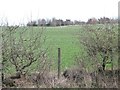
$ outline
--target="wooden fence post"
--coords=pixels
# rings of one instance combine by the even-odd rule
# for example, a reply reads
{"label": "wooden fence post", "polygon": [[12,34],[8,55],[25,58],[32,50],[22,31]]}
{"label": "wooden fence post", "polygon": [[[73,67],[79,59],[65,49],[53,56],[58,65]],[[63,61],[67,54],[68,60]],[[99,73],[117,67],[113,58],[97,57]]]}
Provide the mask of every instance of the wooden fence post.
{"label": "wooden fence post", "polygon": [[1,34],[0,39],[0,77],[1,75],[0,80],[0,89],[2,89],[2,75],[3,71],[2,62],[3,62],[2,57],[2,27],[0,30],[0,36]]}
{"label": "wooden fence post", "polygon": [[60,78],[60,74],[61,70],[60,72],[61,59],[61,52],[59,47],[58,50],[58,79]]}

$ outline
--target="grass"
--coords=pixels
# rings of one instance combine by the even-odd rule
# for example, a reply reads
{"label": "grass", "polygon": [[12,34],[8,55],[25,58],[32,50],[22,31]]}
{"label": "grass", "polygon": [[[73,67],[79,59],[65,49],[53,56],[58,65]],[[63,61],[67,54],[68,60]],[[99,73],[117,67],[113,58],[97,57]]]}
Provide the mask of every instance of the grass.
{"label": "grass", "polygon": [[[43,35],[46,36],[46,41],[44,45],[44,48],[48,47],[49,48],[47,53],[48,57],[49,60],[50,58],[53,62],[53,69],[57,70],[57,63],[58,57],[57,59],[58,52],[58,48],[61,48],[61,64],[62,70],[67,69],[65,68],[69,68],[73,66],[74,66],[75,62],[75,57],[79,52],[82,55],[84,51],[83,46],[79,43],[78,36],[79,38],[78,33],[82,33],[83,31],[83,30],[82,26],[67,26],[63,27],[44,27],[43,30],[44,30]],[[32,33],[33,33],[37,32],[36,33],[40,30],[42,30],[42,27],[27,27],[27,32],[25,32],[25,38],[26,38],[32,35]],[[34,68],[37,66],[34,64],[30,67]],[[95,28],[99,26],[91,26]],[[18,31],[23,29],[20,27]],[[89,63],[88,61],[87,63]],[[100,26],[101,28],[101,25]]]}
{"label": "grass", "polygon": [[[65,27],[49,27],[43,28],[44,32],[43,31],[44,35],[45,36],[46,36],[45,48],[47,47],[49,48],[47,54],[48,54],[48,58],[51,59],[52,59],[53,65],[53,69],[56,70],[57,68],[58,52],[58,48],[61,48],[61,66],[62,70],[67,69],[65,68],[69,68],[73,66],[74,66],[75,62],[75,55],[82,52],[83,51],[82,47],[80,47],[78,40],[77,33],[79,33],[82,28],[79,26],[67,26]],[[41,30],[41,26],[40,28],[35,27],[31,29],[38,31],[36,30]]]}

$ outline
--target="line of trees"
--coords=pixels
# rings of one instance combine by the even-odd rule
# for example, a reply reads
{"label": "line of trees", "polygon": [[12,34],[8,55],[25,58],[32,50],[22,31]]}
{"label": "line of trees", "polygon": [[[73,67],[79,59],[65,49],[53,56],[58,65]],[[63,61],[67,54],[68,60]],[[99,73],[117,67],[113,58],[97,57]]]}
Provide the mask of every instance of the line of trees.
{"label": "line of trees", "polygon": [[117,23],[118,21],[118,19],[113,19],[106,17],[102,17],[98,19],[94,18],[87,19],[89,20],[86,22],[79,20],[75,20],[73,21],[69,19],[66,19],[65,21],[61,19],[51,18],[53,19],[46,19],[48,20],[44,19],[40,19],[31,21],[27,23],[27,26],[60,26],[71,25],[75,25],[88,24],[99,24],[112,23]]}
{"label": "line of trees", "polygon": [[88,24],[102,24],[109,23],[107,24],[112,23],[114,24],[118,22],[118,19],[113,19],[106,17],[102,17],[98,19],[94,18],[87,19],[89,20],[85,23]]}
{"label": "line of trees", "polygon": [[70,19],[66,19],[65,21],[61,19],[51,18],[53,19],[44,20],[46,19],[37,19],[39,20],[35,21],[36,20],[28,22],[27,25],[28,26],[59,26],[72,25],[85,24],[85,22],[81,21],[76,21],[78,20],[72,21]]}

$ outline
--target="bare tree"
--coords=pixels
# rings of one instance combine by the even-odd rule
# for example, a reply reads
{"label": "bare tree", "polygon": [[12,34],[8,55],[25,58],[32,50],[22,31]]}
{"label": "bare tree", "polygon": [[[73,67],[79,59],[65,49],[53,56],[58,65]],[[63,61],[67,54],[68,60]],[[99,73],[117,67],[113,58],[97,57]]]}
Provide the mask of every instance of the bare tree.
{"label": "bare tree", "polygon": [[[84,49],[86,52],[84,56],[87,56],[85,57],[84,57],[78,60],[81,63],[79,60],[83,59],[82,60],[82,62],[86,62],[85,61],[85,60],[89,60],[89,63],[83,64],[84,65],[90,64],[90,67],[94,66],[93,67],[95,71],[93,76],[92,74],[92,76],[95,80],[95,87],[101,87],[99,81],[102,80],[103,80],[104,84],[102,85],[106,85],[105,88],[106,86],[107,88],[107,83],[109,86],[110,82],[113,83],[114,78],[111,78],[111,81],[108,81],[106,77],[108,77],[107,76],[107,74],[105,73],[109,72],[113,72],[113,68],[114,70],[118,69],[118,68],[115,63],[116,62],[117,62],[118,55],[117,51],[118,53],[118,33],[116,28],[115,27],[117,26],[111,25],[107,25],[105,26],[104,24],[104,26],[96,28],[96,29],[91,26],[84,26],[84,31],[79,36],[79,40],[80,44],[82,44],[84,48]],[[107,66],[107,65],[111,65],[108,67],[112,70],[108,71],[106,70],[109,70]],[[103,74],[102,75],[106,76],[104,77],[102,76],[98,76],[100,75],[99,72]],[[114,87],[115,82],[114,84],[109,87]],[[113,74],[115,73],[109,73],[109,75]],[[115,78],[117,78],[116,75]],[[101,78],[103,79],[100,79]]]}
{"label": "bare tree", "polygon": [[81,35],[80,41],[85,47],[89,56],[94,58],[98,58],[96,59],[99,60],[98,55],[101,56],[102,60],[101,58],[102,61],[103,69],[105,69],[105,62],[110,62],[112,63],[114,57],[115,59],[115,56],[117,52],[117,38],[118,40],[117,34],[117,30],[114,30],[114,26],[111,27],[110,24],[108,27],[98,28],[99,29],[95,30],[94,29],[89,27],[85,27],[86,29],[84,31],[86,35],[82,36]]}
{"label": "bare tree", "polygon": [[[28,31],[27,27],[20,27],[20,28],[17,26],[7,26],[2,29],[3,33],[2,34],[2,56],[3,60],[2,65],[3,63],[3,68],[5,71],[9,64],[10,66],[11,64],[11,69],[14,65],[15,71],[16,69],[16,74],[15,78],[20,78],[20,75],[24,73],[22,72],[26,72],[28,67],[30,67],[33,63],[38,61],[42,62],[43,60],[41,58],[42,55],[45,54],[47,49],[43,50],[42,48],[45,41],[45,37],[43,35],[43,30],[33,31],[33,30],[32,26]],[[15,77],[10,77],[13,78]]]}

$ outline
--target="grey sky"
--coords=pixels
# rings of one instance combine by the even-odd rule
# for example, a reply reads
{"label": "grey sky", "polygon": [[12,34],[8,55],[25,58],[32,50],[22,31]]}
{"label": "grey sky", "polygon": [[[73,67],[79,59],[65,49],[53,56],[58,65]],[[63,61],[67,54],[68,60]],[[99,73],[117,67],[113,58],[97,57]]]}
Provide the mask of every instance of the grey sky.
{"label": "grey sky", "polygon": [[88,18],[95,17],[97,18],[105,16],[110,18],[117,17],[118,15],[118,1],[120,0],[0,0],[0,18],[1,22],[7,21],[11,24],[18,24],[25,23],[30,20],[36,20],[40,18],[45,18],[45,19],[54,17],[59,19],[59,18],[64,20],[67,19],[69,19],[76,20],[74,19],[86,21]]}

